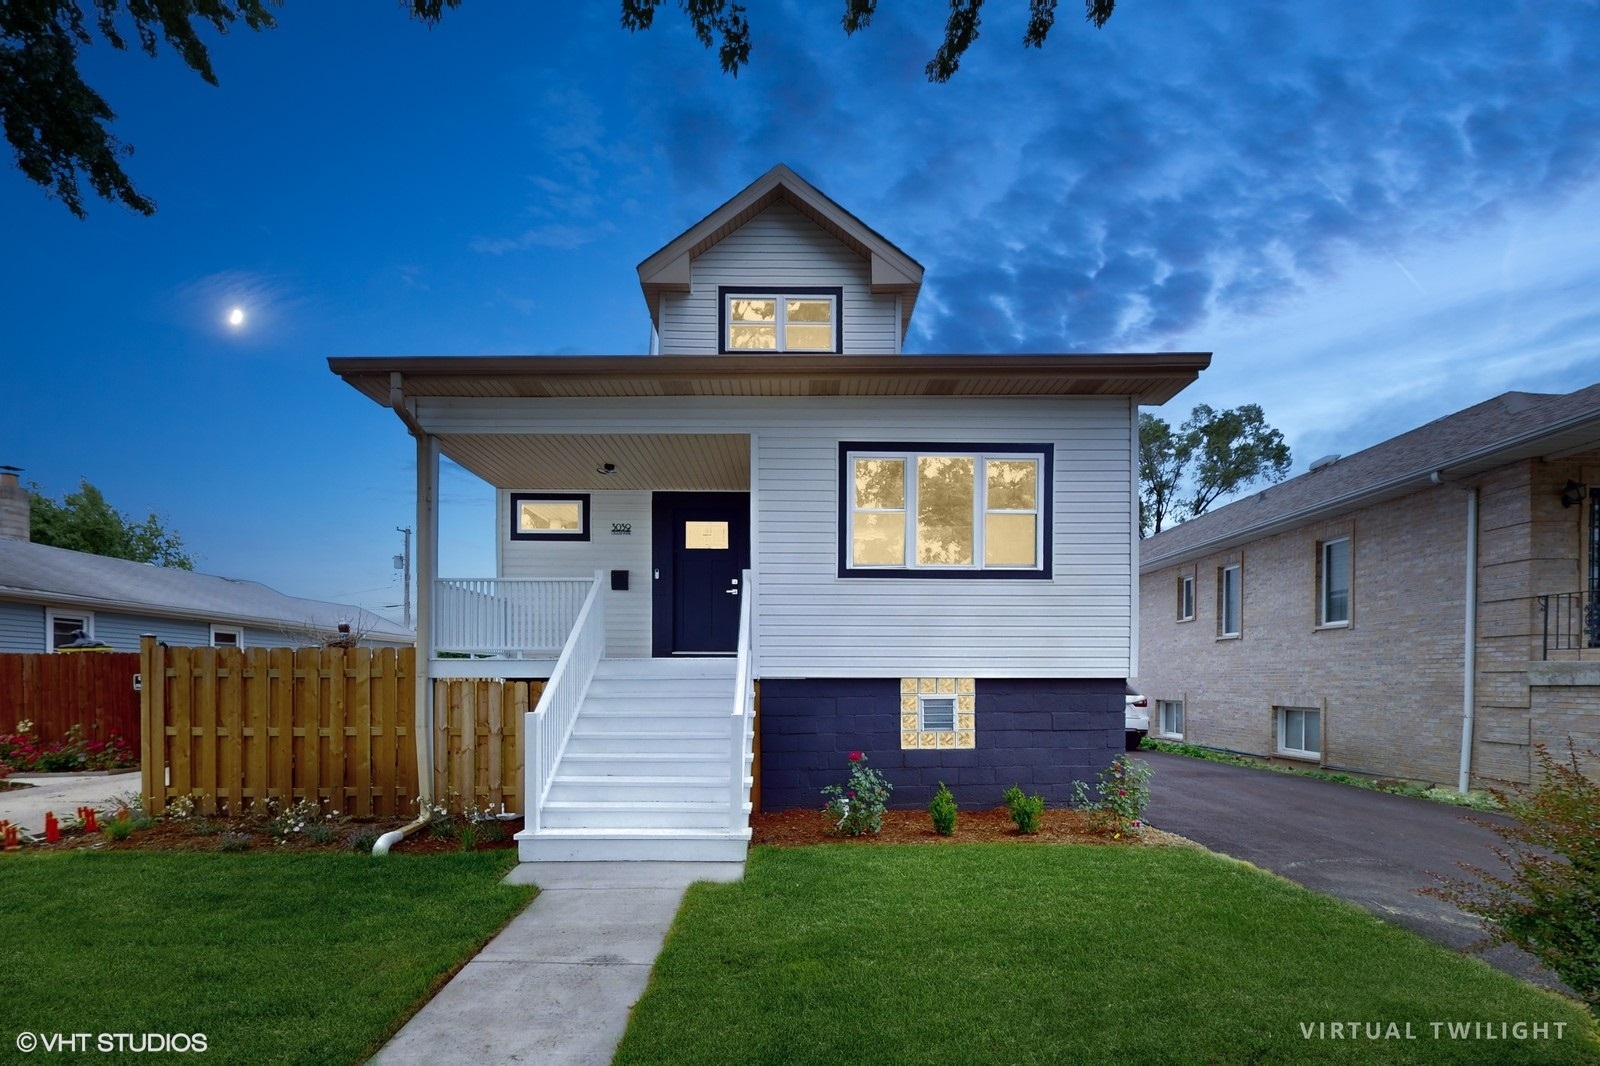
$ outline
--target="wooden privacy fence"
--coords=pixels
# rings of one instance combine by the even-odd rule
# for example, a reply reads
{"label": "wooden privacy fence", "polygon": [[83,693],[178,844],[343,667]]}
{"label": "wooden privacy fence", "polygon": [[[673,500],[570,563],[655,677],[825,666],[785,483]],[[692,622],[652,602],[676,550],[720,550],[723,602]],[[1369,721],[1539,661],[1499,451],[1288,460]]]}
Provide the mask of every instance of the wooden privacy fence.
{"label": "wooden privacy fence", "polygon": [[313,797],[327,810],[357,816],[412,815],[417,791],[414,737],[415,649],[162,647],[148,636],[142,641],[143,789],[149,811],[159,815],[170,800],[192,794],[201,813],[238,813],[271,797],[286,803]]}
{"label": "wooden privacy fence", "polygon": [[[324,810],[359,817],[412,817],[418,792],[415,738],[415,649],[164,648],[148,637],[142,644],[144,746],[142,752],[143,793],[150,813],[160,814],[173,799],[193,795],[201,813],[241,812],[269,798],[286,803],[314,797]],[[473,807],[522,812],[522,721],[542,692],[544,681],[435,680],[435,800],[458,810]]]}
{"label": "wooden privacy fence", "polygon": [[503,805],[506,810],[524,814],[523,724],[525,714],[536,706],[546,683],[542,680],[503,681],[480,679],[441,679],[434,681],[435,731],[434,801],[447,803],[456,810],[474,807],[498,813]]}
{"label": "wooden privacy fence", "polygon": [[32,721],[32,734],[42,741],[60,741],[73,725],[82,725],[84,739],[102,742],[117,734],[136,748],[140,743],[140,694],[134,689],[134,679],[140,668],[140,655],[132,652],[79,652],[36,654],[0,654],[0,733],[12,733],[20,721]]}

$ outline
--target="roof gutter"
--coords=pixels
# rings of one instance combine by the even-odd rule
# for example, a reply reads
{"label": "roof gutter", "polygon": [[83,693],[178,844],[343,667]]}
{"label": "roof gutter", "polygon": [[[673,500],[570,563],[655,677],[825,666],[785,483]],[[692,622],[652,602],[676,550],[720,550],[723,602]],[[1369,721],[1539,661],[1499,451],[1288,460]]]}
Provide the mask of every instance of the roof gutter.
{"label": "roof gutter", "polygon": [[405,400],[403,374],[398,371],[391,371],[389,377],[389,405],[397,414],[413,436],[421,440],[427,435]]}

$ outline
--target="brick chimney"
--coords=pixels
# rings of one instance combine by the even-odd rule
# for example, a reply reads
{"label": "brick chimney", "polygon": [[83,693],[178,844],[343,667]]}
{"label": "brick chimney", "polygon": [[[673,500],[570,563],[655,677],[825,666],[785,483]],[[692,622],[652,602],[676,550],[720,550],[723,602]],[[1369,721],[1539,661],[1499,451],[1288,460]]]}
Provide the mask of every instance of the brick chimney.
{"label": "brick chimney", "polygon": [[0,539],[29,541],[31,508],[29,493],[19,482],[18,475],[20,468],[0,465]]}

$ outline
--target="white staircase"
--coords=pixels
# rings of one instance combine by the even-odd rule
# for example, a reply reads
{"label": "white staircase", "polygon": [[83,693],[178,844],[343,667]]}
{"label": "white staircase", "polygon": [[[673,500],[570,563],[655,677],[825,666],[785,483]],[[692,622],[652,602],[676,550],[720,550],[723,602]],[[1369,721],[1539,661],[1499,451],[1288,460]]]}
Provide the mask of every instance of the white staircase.
{"label": "white staircase", "polygon": [[[582,702],[539,815],[517,839],[523,862],[640,860],[743,861],[749,841],[749,753],[735,761],[732,718],[738,661],[731,658],[601,660]],[[734,766],[740,767],[739,810],[734,810]]]}

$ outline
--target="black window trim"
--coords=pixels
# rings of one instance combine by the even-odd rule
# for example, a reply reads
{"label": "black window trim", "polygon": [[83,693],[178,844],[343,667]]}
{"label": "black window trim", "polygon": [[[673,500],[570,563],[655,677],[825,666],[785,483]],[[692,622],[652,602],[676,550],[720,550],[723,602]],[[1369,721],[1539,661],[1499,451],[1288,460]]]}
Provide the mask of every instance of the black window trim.
{"label": "black window trim", "polygon": [[[591,498],[590,494],[531,492],[512,492],[510,496],[509,518],[510,522],[510,540],[519,541],[586,542],[591,541]],[[539,532],[520,531],[518,527],[518,507],[521,502],[536,500],[563,501],[578,501],[581,505],[581,531],[573,533],[543,531]]]}
{"label": "black window trim", "polygon": [[[838,448],[838,490],[836,512],[837,536],[837,577],[860,579],[881,578],[895,580],[1053,580],[1053,523],[1054,501],[1053,464],[1054,445],[1050,443],[943,441],[840,441]],[[1040,567],[1032,569],[1012,568],[935,568],[852,567],[849,562],[850,478],[848,454],[857,451],[928,453],[946,455],[1017,454],[1041,457],[1039,514],[1042,522]]]}
{"label": "black window trim", "polygon": [[834,344],[830,353],[807,350],[804,354],[838,354],[844,351],[843,312],[843,286],[736,286],[724,285],[718,287],[718,354],[758,355],[763,354],[789,354],[784,348],[765,353],[759,350],[728,348],[727,321],[728,301],[731,296],[832,296],[834,300]]}

